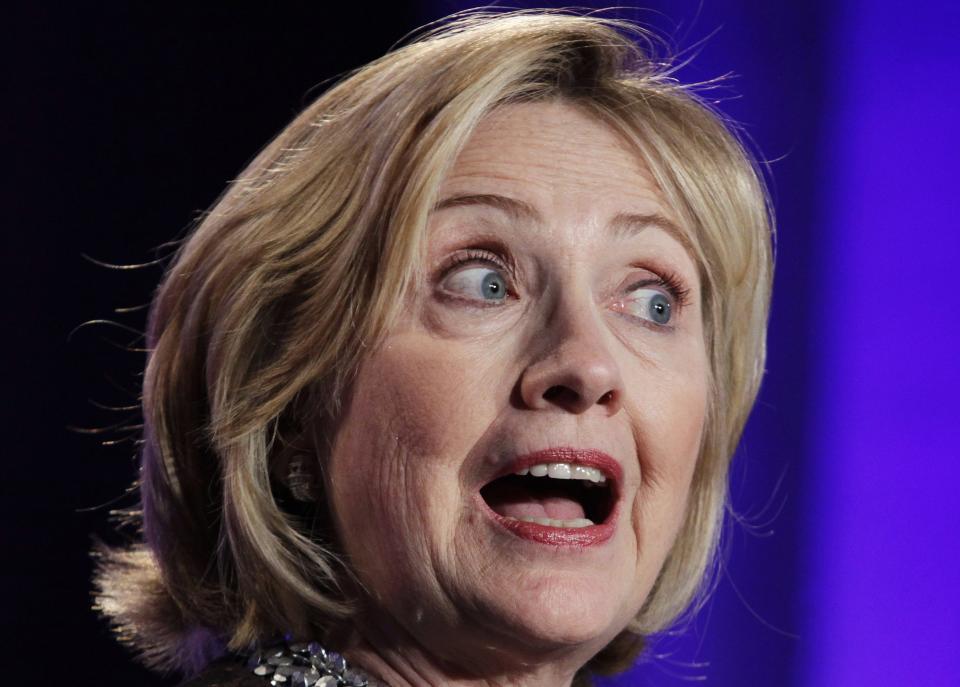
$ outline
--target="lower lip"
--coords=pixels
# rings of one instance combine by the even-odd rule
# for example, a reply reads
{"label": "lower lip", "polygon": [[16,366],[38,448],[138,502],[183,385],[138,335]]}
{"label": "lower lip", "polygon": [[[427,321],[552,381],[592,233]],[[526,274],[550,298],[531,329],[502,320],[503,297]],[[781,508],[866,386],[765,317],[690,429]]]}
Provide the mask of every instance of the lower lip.
{"label": "lower lip", "polygon": [[579,528],[564,528],[554,527],[503,517],[491,509],[484,500],[480,497],[484,510],[501,526],[517,537],[537,543],[560,547],[587,547],[601,545],[613,536],[617,512],[616,506],[603,523]]}

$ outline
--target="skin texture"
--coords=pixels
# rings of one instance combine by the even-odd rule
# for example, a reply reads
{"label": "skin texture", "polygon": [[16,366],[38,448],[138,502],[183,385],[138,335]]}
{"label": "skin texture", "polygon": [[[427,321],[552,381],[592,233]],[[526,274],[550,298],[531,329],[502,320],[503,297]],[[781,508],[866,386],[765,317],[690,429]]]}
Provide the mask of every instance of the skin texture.
{"label": "skin texture", "polygon": [[[429,254],[415,298],[384,344],[364,360],[338,427],[325,475],[343,545],[363,587],[363,611],[350,631],[346,655],[392,684],[569,684],[576,670],[626,626],[644,603],[681,524],[703,429],[707,396],[707,368],[696,265],[676,235],[658,225],[619,233],[611,223],[620,213],[657,214],[677,223],[639,156],[598,119],[566,102],[506,105],[482,120],[445,181],[428,227]],[[478,490],[515,457],[552,446],[605,451],[622,466],[621,500],[613,537],[596,547],[556,547],[519,538],[499,525],[483,510]],[[501,196],[526,203],[539,217],[515,216],[498,201],[443,201],[480,194]],[[672,299],[671,318],[665,327],[651,321],[648,297],[658,292]],[[506,298],[486,299],[480,282],[492,271],[504,279]],[[670,275],[687,294],[678,300],[657,283],[631,293],[630,286]],[[450,267],[451,256],[467,257],[473,261]]]}

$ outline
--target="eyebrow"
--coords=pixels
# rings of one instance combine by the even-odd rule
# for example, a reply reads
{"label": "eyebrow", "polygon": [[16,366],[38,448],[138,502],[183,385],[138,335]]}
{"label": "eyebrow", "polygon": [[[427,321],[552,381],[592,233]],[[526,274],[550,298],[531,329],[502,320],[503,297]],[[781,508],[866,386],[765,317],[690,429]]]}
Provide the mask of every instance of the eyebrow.
{"label": "eyebrow", "polygon": [[[450,197],[442,200],[434,207],[434,212],[455,207],[470,206],[486,206],[502,211],[515,221],[542,222],[541,214],[531,204],[512,198],[496,194],[464,194]],[[609,225],[617,238],[633,236],[652,226],[663,230],[683,246],[690,256],[695,255],[690,237],[674,222],[661,213],[633,213],[621,212],[614,216]]]}
{"label": "eyebrow", "polygon": [[492,207],[505,213],[515,220],[533,222],[541,222],[542,218],[536,208],[526,202],[496,194],[467,194],[453,196],[440,201],[434,208],[434,212],[454,207],[469,206],[475,205]]}
{"label": "eyebrow", "polygon": [[614,230],[614,235],[618,237],[626,237],[638,234],[648,227],[655,227],[661,229],[679,243],[691,257],[695,259],[695,253],[693,244],[689,235],[674,222],[660,213],[618,213],[609,224]]}

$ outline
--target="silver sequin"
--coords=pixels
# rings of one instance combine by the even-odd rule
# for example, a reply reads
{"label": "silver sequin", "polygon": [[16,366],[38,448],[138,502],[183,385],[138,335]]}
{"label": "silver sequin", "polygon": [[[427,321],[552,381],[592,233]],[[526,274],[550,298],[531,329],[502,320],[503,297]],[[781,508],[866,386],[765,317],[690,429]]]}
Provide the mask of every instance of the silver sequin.
{"label": "silver sequin", "polygon": [[269,679],[272,687],[383,687],[382,684],[372,679],[360,670],[350,668],[342,655],[337,652],[328,652],[316,642],[281,645],[251,655],[246,662],[254,674]]}

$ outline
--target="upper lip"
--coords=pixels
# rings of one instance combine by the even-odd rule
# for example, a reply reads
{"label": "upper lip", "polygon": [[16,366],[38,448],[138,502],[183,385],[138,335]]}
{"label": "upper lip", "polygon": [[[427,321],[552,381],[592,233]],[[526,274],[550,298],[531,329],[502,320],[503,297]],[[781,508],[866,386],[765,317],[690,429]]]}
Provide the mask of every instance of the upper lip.
{"label": "upper lip", "polygon": [[563,463],[580,465],[597,469],[613,483],[618,484],[622,483],[623,469],[620,463],[608,454],[598,449],[589,448],[583,449],[568,447],[552,447],[518,456],[507,462],[491,480],[505,476],[538,464]]}

